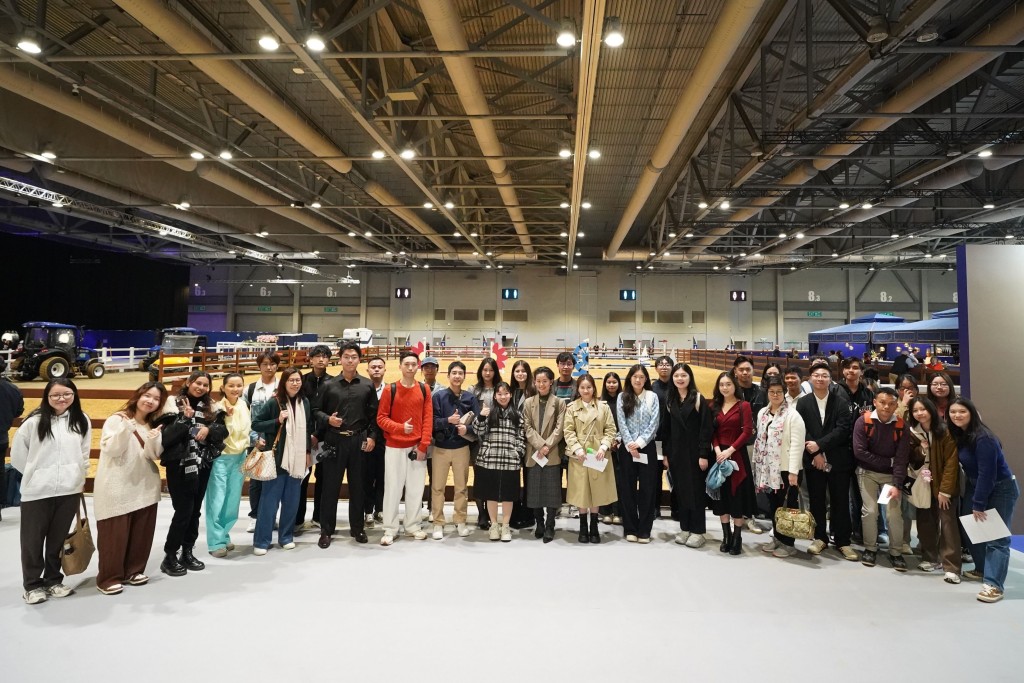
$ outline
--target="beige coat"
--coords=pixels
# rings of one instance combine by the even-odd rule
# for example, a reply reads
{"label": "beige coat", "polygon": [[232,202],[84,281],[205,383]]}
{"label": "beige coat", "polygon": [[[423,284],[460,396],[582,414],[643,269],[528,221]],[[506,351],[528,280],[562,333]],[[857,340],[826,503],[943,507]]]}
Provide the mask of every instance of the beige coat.
{"label": "beige coat", "polygon": [[574,456],[577,450],[591,448],[597,452],[603,445],[607,459],[612,457],[611,445],[617,435],[617,429],[609,407],[605,402],[598,400],[588,405],[578,398],[566,407],[564,422],[564,436],[566,444],[566,454],[569,460],[567,501],[572,505],[585,509],[613,503],[617,500],[617,494],[614,470],[611,462],[602,473],[584,466]]}
{"label": "beige coat", "polygon": [[[564,416],[566,405],[562,399],[550,393],[548,399],[542,423],[540,419],[540,398],[537,394],[525,400],[523,411],[526,441],[526,467],[532,467],[537,465],[532,456],[545,445],[550,446],[547,467],[559,467],[561,460],[561,455],[559,451],[559,445],[563,438]],[[536,427],[538,423],[543,424],[539,433]]]}

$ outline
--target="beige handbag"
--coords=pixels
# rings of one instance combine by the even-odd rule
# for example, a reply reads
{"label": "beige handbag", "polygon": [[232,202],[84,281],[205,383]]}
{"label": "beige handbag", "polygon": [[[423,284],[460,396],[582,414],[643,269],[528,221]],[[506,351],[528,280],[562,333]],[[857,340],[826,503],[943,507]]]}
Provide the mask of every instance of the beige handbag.
{"label": "beige handbag", "polygon": [[785,504],[776,510],[774,519],[776,533],[796,539],[814,540],[816,526],[814,518],[809,512],[803,509],[800,500],[798,487],[790,487],[790,492],[797,492],[797,508],[789,508],[789,491],[787,494]]}
{"label": "beige handbag", "polygon": [[278,477],[275,453],[276,448],[283,430],[283,426],[279,426],[274,442],[268,450],[260,451],[258,446],[253,448],[245,458],[241,466],[242,472],[253,480],[262,481],[272,481]]}
{"label": "beige handbag", "polygon": [[88,520],[84,494],[80,494],[80,510],[76,512],[76,518],[74,530],[66,538],[61,553],[61,560],[62,570],[65,575],[74,575],[83,573],[90,563],[95,550],[95,546]]}

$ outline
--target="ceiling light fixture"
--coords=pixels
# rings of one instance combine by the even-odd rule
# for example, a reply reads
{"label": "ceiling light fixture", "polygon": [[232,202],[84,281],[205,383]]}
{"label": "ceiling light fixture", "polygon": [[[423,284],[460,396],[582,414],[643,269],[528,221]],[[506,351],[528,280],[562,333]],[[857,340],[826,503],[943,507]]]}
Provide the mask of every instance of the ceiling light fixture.
{"label": "ceiling light fixture", "polygon": [[795,234],[796,239],[804,239],[805,235],[803,232],[799,232]]}
{"label": "ceiling light fixture", "polygon": [[50,149],[46,148],[41,152],[40,156],[48,160],[54,160],[57,158],[57,154]]}
{"label": "ceiling light fixture", "polygon": [[455,205],[453,201],[449,200],[445,202],[444,206],[445,208],[450,210],[455,208]]}
{"label": "ceiling light fixture", "polygon": [[428,209],[433,209],[434,207],[433,203],[428,201],[423,204],[423,208]]}
{"label": "ceiling light fixture", "polygon": [[559,204],[560,208],[564,209],[569,208],[570,204],[568,202],[564,201]]}
{"label": "ceiling light fixture", "polygon": [[995,208],[995,204],[994,204],[990,202],[983,205],[983,209],[990,210]]}
{"label": "ceiling light fixture", "polygon": [[588,152],[588,156],[591,160],[595,160],[601,158],[601,152],[596,149],[590,149]]}
{"label": "ceiling light fixture", "polygon": [[581,208],[586,209],[590,209],[592,206],[591,202],[587,200],[583,200],[581,204]]}
{"label": "ceiling light fixture", "polygon": [[624,43],[624,36],[622,32],[620,19],[616,16],[608,18],[605,23],[605,28],[604,43],[611,48],[616,48],[621,47]]}
{"label": "ceiling light fixture", "polygon": [[572,151],[566,146],[562,146],[558,152],[559,157],[566,159],[572,156]]}
{"label": "ceiling light fixture", "polygon": [[690,232],[689,232],[684,236],[687,238],[692,238],[694,237],[694,233]]}
{"label": "ceiling light fixture", "polygon": [[716,271],[719,270],[719,266],[715,265],[712,269]]}
{"label": "ceiling light fixture", "polygon": [[864,202],[861,207],[863,209],[868,210],[873,208],[873,204],[869,202]]}
{"label": "ceiling light fixture", "polygon": [[577,234],[577,238],[583,238],[585,237],[585,233],[581,231],[578,231]]}
{"label": "ceiling light fixture", "polygon": [[400,153],[401,158],[408,160],[415,158],[417,152],[413,148],[409,147],[405,147]]}
{"label": "ceiling light fixture", "polygon": [[779,234],[779,238],[781,239],[785,239],[788,237],[787,233],[783,232]]}
{"label": "ceiling light fixture", "polygon": [[258,43],[261,48],[267,51],[276,51],[280,46],[278,41],[272,34],[264,34],[259,38]]}
{"label": "ceiling light fixture", "polygon": [[1012,240],[1016,237],[1012,234],[1009,233],[1004,236],[1004,239],[1008,240]]}
{"label": "ceiling light fixture", "polygon": [[386,157],[385,151],[377,149],[371,152],[371,156],[373,159],[380,160]]}
{"label": "ceiling light fixture", "polygon": [[372,231],[367,230],[364,234],[365,237],[372,237]]}
{"label": "ceiling light fixture", "polygon": [[201,160],[205,158],[204,154],[201,152],[197,151],[193,151],[190,153],[190,157],[195,160]]}
{"label": "ceiling light fixture", "polygon": [[319,209],[322,208],[322,204],[319,200],[315,200],[311,203],[311,207],[315,209]]}
{"label": "ceiling light fixture", "polygon": [[27,31],[17,45],[17,47],[26,53],[35,55],[42,53],[42,48],[34,32]]}
{"label": "ceiling light fixture", "polygon": [[356,233],[352,231],[351,231],[347,233],[349,237],[356,237]]}
{"label": "ceiling light fixture", "polygon": [[928,43],[938,39],[939,35],[937,27],[933,24],[925,24],[919,31],[915,39],[919,43]]}
{"label": "ceiling light fixture", "polygon": [[731,206],[730,202],[727,200],[723,200],[720,205],[720,208],[724,210],[728,210]]}
{"label": "ceiling light fixture", "polygon": [[[567,256],[567,252],[564,250],[563,249],[560,253],[561,256]],[[653,254],[654,253],[650,254],[653,255]]]}
{"label": "ceiling light fixture", "polygon": [[321,37],[316,33],[311,33],[308,37],[305,44],[308,49],[314,52],[322,52],[326,48],[326,44],[322,37]]}
{"label": "ceiling light fixture", "polygon": [[234,157],[230,150],[222,150],[218,156],[223,160],[230,160]]}
{"label": "ceiling light fixture", "polygon": [[562,238],[564,238],[568,237],[568,233],[564,231],[563,230],[560,234],[561,239]]}
{"label": "ceiling light fixture", "polygon": [[839,254],[836,252],[832,252],[831,256],[834,258],[838,257]]}
{"label": "ceiling light fixture", "polygon": [[263,231],[259,231],[257,234],[262,237],[267,237],[269,234],[269,232],[264,230]]}
{"label": "ceiling light fixture", "polygon": [[899,233],[893,233],[891,234],[891,238],[894,239],[899,239],[900,236]]}
{"label": "ceiling light fixture", "polygon": [[313,255],[319,255],[319,250],[315,250],[311,253],[313,253]]}
{"label": "ceiling light fixture", "polygon": [[560,24],[560,29],[556,39],[557,44],[562,47],[569,48],[574,46],[576,42],[576,38],[573,25],[571,21],[565,18]]}
{"label": "ceiling light fixture", "polygon": [[990,158],[993,154],[992,150],[988,149],[978,151],[977,156],[980,158]]}
{"label": "ceiling light fixture", "polygon": [[704,201],[700,201],[698,204],[698,208],[703,210],[708,208],[708,204]]}
{"label": "ceiling light fixture", "polygon": [[64,207],[64,203],[60,200],[59,199],[52,202],[52,206],[55,208],[62,208]]}
{"label": "ceiling light fixture", "polygon": [[478,233],[476,232],[472,232],[471,231],[470,236],[475,238],[478,237]]}
{"label": "ceiling light fixture", "polygon": [[845,202],[841,202],[838,206],[838,208],[843,210],[848,209],[850,205],[847,202],[843,201]]}
{"label": "ceiling light fixture", "polygon": [[674,239],[677,236],[675,232],[670,232],[669,234],[668,232],[668,236],[670,239]]}
{"label": "ceiling light fixture", "polygon": [[884,17],[876,15],[869,20],[868,25],[868,30],[864,40],[870,44],[877,44],[882,42],[890,37],[887,20]]}

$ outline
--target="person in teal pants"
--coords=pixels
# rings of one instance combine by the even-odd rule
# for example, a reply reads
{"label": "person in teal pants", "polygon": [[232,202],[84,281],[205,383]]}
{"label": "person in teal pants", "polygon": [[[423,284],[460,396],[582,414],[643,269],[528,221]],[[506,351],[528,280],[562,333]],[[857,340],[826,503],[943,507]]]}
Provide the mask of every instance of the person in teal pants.
{"label": "person in teal pants", "polygon": [[234,547],[230,540],[230,531],[237,521],[244,478],[241,467],[250,443],[251,416],[247,403],[241,399],[244,387],[244,379],[239,373],[229,373],[223,377],[221,391],[223,398],[218,409],[226,413],[225,424],[228,430],[224,451],[213,463],[206,497],[207,543],[211,556],[224,558]]}

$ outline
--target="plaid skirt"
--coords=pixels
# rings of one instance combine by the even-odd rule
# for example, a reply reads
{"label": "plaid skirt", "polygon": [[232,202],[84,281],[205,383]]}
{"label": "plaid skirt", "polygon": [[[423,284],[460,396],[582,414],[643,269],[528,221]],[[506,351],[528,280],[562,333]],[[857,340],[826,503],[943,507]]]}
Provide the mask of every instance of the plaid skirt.
{"label": "plaid skirt", "polygon": [[562,502],[562,470],[561,466],[551,465],[544,467],[536,465],[526,468],[526,507],[531,508],[539,508],[560,507]]}

